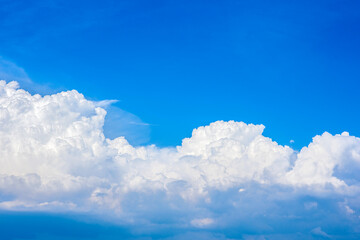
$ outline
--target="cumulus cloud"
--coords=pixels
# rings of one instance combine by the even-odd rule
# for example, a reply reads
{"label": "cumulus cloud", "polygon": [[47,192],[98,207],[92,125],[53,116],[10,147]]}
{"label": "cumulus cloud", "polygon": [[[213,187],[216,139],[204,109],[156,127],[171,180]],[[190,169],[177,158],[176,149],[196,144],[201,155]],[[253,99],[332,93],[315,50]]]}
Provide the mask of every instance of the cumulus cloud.
{"label": "cumulus cloud", "polygon": [[360,139],[346,133],[334,135],[327,133],[314,137],[312,142],[298,152],[287,146],[280,145],[263,135],[264,126],[232,121],[219,121],[194,129],[190,138],[183,139],[181,146],[165,148],[159,148],[153,145],[134,147],[124,137],[106,138],[103,130],[106,114],[104,107],[110,103],[88,101],[83,95],[74,90],[45,96],[33,95],[19,88],[17,82],[0,82],[0,208],[12,210],[75,211],[98,213],[130,224],[179,226],[186,229],[201,228],[222,229],[237,228],[249,238],[257,232],[271,240],[276,232],[284,231],[284,226],[289,225],[286,234],[293,232],[305,232],[310,236],[318,235],[324,237],[337,236],[333,226],[343,226],[348,235],[359,234],[360,229],[353,227],[359,225],[360,149]]}

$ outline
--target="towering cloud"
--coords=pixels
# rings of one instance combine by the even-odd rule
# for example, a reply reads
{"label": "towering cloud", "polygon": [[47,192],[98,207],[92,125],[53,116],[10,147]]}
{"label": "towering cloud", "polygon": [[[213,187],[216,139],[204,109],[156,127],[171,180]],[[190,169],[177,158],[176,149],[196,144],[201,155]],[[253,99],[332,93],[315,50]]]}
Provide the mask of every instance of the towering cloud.
{"label": "towering cloud", "polygon": [[[282,146],[262,135],[265,126],[231,121],[218,121],[193,130],[192,136],[183,140],[182,145],[175,148],[159,148],[153,145],[142,147],[133,147],[121,136],[112,140],[105,138],[103,128],[106,111],[95,102],[85,99],[83,95],[74,90],[46,96],[33,95],[19,88],[17,82],[0,82],[0,208],[14,210],[36,210],[59,211],[66,210],[102,213],[129,223],[136,221],[148,224],[159,224],[163,222],[192,229],[220,229],[236,227],[248,233],[247,238],[259,231],[265,236],[280,231],[281,224],[293,222],[295,232],[300,229],[312,235],[335,236],[336,232],[327,232],[334,225],[344,226],[349,235],[358,233],[360,203],[360,139],[352,136],[345,132],[340,135],[325,134],[313,138],[313,142],[298,152],[287,146]],[[323,220],[325,228],[320,226]],[[309,218],[315,221],[307,222]]]}

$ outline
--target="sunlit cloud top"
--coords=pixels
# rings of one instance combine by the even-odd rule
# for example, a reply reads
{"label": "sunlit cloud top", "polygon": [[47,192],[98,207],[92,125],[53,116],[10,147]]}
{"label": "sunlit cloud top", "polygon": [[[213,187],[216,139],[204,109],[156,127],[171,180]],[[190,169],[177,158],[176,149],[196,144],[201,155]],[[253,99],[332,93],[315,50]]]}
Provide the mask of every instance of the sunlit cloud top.
{"label": "sunlit cloud top", "polygon": [[194,129],[190,138],[183,139],[181,146],[162,148],[152,145],[134,147],[122,136],[111,139],[105,137],[103,129],[106,113],[98,102],[90,101],[75,90],[44,96],[32,95],[19,87],[18,83],[0,81],[0,208],[4,210],[87,213],[125,224],[141,224],[144,228],[155,225],[165,225],[189,230],[241,228],[243,233],[268,235],[287,232],[281,225],[285,223],[293,224],[292,228],[309,236],[336,237],[339,232],[331,226],[340,225],[349,237],[358,232],[359,220],[360,176],[360,139],[345,132],[333,135],[326,132],[313,138],[312,142],[298,152],[287,146],[283,146],[263,135],[264,126],[232,121],[218,121]]}

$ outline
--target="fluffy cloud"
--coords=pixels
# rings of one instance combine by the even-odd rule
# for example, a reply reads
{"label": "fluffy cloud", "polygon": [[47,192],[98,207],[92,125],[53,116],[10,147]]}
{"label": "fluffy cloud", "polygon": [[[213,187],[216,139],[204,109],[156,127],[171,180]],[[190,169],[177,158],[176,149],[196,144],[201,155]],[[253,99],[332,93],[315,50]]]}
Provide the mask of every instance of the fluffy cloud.
{"label": "fluffy cloud", "polygon": [[314,137],[312,142],[309,146],[302,149],[298,155],[293,170],[287,173],[287,178],[291,184],[298,185],[309,185],[307,186],[318,185],[323,186],[326,184],[330,184],[336,188],[342,188],[347,191],[349,186],[351,186],[353,191],[359,187],[360,176],[357,174],[360,166],[360,139],[349,135],[349,133],[345,132],[340,135],[338,134],[334,136],[326,132],[323,135]]}
{"label": "fluffy cloud", "polygon": [[87,100],[83,95],[74,90],[46,96],[33,95],[19,88],[17,82],[0,82],[0,208],[13,210],[80,211],[100,213],[128,223],[161,224],[165,223],[189,229],[206,228],[218,229],[237,228],[246,233],[243,237],[251,239],[253,234],[260,232],[269,238],[290,222],[296,223],[291,230],[329,238],[339,233],[328,231],[334,226],[342,226],[348,234],[358,234],[360,229],[353,226],[359,225],[360,195],[360,139],[352,136],[345,132],[340,135],[323,134],[313,138],[313,142],[298,152],[287,146],[282,146],[262,135],[265,126],[231,121],[218,121],[193,130],[192,136],[183,140],[182,145],[172,148],[159,148],[153,145],[137,147],[130,145],[124,137],[108,139],[104,136],[103,129],[106,112],[98,103]]}

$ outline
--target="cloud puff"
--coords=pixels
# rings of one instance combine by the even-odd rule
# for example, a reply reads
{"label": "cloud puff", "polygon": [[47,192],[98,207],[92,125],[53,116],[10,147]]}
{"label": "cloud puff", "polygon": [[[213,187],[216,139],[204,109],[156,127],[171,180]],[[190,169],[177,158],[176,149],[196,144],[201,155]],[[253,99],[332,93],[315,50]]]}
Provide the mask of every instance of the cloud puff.
{"label": "cloud puff", "polygon": [[88,100],[75,90],[45,96],[33,95],[19,88],[17,82],[0,82],[0,208],[9,210],[80,211],[98,213],[131,224],[180,226],[187,229],[200,228],[222,229],[235,228],[244,233],[243,237],[251,239],[253,235],[260,233],[269,239],[289,224],[286,235],[295,232],[306,232],[308,236],[321,235],[325,237],[337,236],[340,230],[352,236],[359,233],[359,202],[360,139],[345,132],[339,135],[324,134],[314,137],[312,143],[298,152],[287,146],[282,146],[262,135],[265,126],[231,121],[219,121],[194,129],[190,138],[183,139],[181,147],[159,148],[153,145],[134,147],[123,137],[109,139],[105,137],[103,129],[106,112],[98,103]]}

